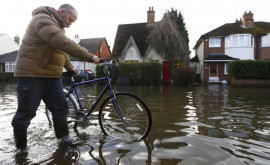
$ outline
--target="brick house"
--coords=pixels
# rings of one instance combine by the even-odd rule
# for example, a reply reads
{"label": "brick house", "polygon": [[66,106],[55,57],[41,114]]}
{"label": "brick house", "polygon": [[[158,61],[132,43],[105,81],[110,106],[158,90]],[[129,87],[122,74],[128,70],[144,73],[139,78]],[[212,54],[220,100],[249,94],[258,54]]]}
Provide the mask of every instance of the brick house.
{"label": "brick house", "polygon": [[[104,58],[108,59],[111,58],[111,53],[110,48],[107,42],[106,38],[95,38],[81,39],[80,40],[79,35],[75,35],[74,39],[73,37],[73,41],[74,41],[83,47],[87,49],[90,53],[94,54],[100,58]],[[85,62],[77,58],[70,55],[69,55],[71,62],[75,68],[76,68],[79,70],[90,70],[95,73],[96,73],[95,66],[96,68],[96,64],[87,62]]]}
{"label": "brick house", "polygon": [[[4,34],[0,34],[0,72],[12,72],[14,71],[15,61],[14,59],[16,59],[17,55],[16,55],[18,51],[19,47],[19,37],[15,36],[13,41],[8,35]],[[15,58],[14,56],[15,53]]]}
{"label": "brick house", "polygon": [[270,22],[255,22],[253,18],[253,13],[249,11],[250,12],[245,12],[240,20],[237,20],[233,23],[227,23],[221,26],[202,35],[194,47],[195,53],[199,60],[200,66],[200,78],[202,82],[220,82],[227,83],[227,65],[229,61],[236,60],[243,60],[270,59]]}

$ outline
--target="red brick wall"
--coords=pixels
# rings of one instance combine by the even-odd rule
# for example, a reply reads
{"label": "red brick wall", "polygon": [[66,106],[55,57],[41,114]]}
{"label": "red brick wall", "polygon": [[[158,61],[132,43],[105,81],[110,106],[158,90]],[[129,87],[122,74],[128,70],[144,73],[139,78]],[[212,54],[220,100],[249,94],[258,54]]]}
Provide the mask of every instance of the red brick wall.
{"label": "red brick wall", "polygon": [[97,51],[96,50],[95,55],[101,58],[110,58],[111,57],[111,53],[107,44],[106,41],[103,41],[101,45],[102,49],[102,53],[101,51],[100,53],[98,48]]}
{"label": "red brick wall", "polygon": [[224,50],[225,46],[225,39],[223,36],[221,39],[221,47],[209,47],[209,38],[205,38],[204,41],[204,57],[205,57],[212,54],[224,54],[225,52],[225,48]]}
{"label": "red brick wall", "polygon": [[264,59],[262,60],[268,59],[269,61],[270,57],[270,47],[263,47],[265,48],[261,48],[260,53],[261,51],[259,58],[260,59]]}
{"label": "red brick wall", "polygon": [[[218,74],[217,72],[219,79],[219,81],[225,80],[227,81],[228,76],[229,75],[225,74],[225,63],[221,62],[219,63],[217,63],[218,71],[217,69]],[[206,67],[204,67],[204,82],[208,82],[209,80],[209,68],[210,70],[209,66],[209,64],[208,62],[206,66],[206,63],[204,63]]]}

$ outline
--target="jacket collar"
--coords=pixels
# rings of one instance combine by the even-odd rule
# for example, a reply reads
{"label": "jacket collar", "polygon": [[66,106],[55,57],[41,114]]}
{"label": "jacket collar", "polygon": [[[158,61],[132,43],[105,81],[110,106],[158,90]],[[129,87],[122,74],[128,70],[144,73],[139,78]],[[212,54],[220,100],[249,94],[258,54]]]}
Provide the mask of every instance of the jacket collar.
{"label": "jacket collar", "polygon": [[66,25],[62,18],[60,16],[55,9],[51,7],[48,7],[46,8],[49,13],[57,20],[61,28],[64,28]]}

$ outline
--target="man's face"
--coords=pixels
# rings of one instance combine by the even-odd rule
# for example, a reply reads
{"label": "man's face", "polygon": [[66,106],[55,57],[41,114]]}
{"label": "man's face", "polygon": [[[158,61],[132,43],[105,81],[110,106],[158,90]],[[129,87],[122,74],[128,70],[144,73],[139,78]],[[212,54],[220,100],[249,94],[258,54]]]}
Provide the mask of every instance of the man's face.
{"label": "man's face", "polygon": [[71,24],[77,20],[77,13],[76,11],[62,10],[60,11],[60,15],[65,23],[67,28],[71,26]]}

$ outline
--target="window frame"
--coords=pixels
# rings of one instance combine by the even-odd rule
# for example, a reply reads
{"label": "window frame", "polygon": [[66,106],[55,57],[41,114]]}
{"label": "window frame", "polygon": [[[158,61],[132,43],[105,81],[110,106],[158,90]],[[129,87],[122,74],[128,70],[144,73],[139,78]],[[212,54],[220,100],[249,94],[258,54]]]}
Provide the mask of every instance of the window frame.
{"label": "window frame", "polygon": [[221,47],[221,38],[219,37],[211,37],[213,38],[209,38],[209,47],[212,48],[217,47]]}
{"label": "window frame", "polygon": [[15,61],[9,61],[5,62],[5,72],[14,72],[15,70]]}

